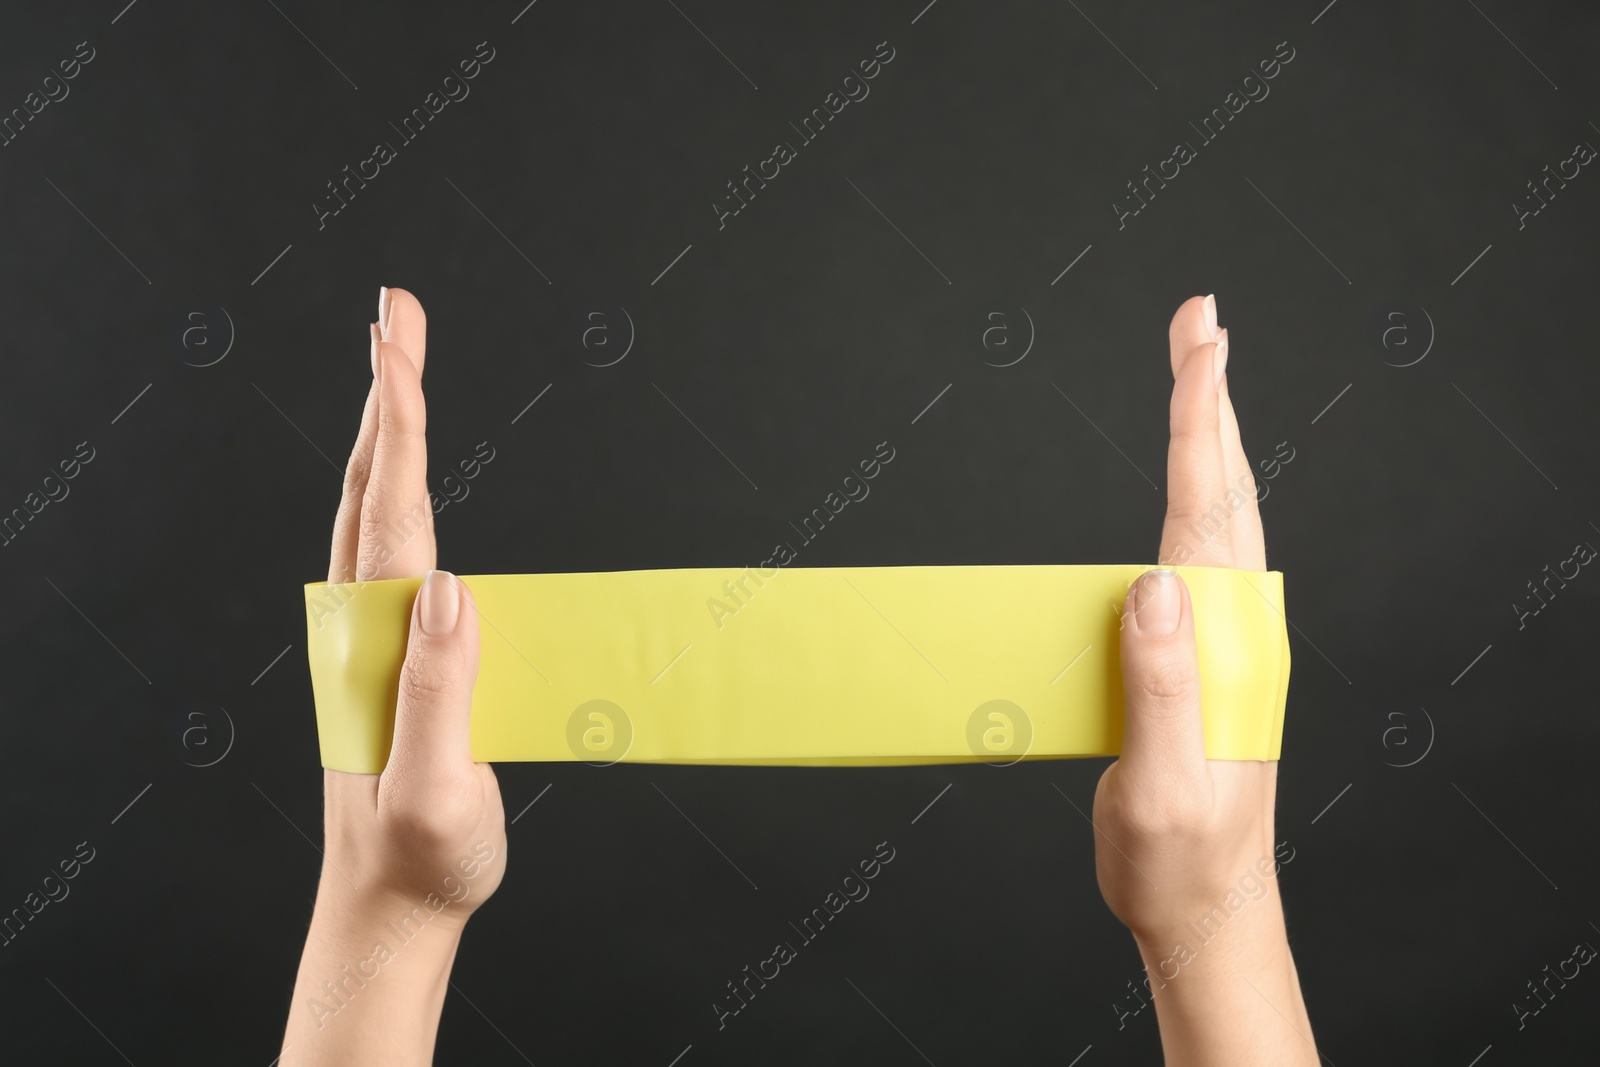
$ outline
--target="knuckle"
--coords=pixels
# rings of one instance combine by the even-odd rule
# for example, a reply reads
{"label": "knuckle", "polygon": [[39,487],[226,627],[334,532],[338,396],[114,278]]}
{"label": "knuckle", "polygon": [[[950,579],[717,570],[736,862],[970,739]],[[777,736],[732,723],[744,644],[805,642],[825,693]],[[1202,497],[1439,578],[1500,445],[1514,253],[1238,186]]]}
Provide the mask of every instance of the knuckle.
{"label": "knuckle", "polygon": [[345,499],[361,499],[370,473],[370,456],[358,445],[352,452],[348,460],[343,480],[342,494]]}
{"label": "knuckle", "polygon": [[431,639],[413,647],[408,655],[402,671],[399,695],[402,703],[425,707],[456,698],[463,690],[466,679],[466,671],[460,655],[453,649],[442,649],[431,645]]}
{"label": "knuckle", "polygon": [[391,495],[373,489],[369,484],[358,526],[358,559],[362,574],[370,576],[401,553],[412,541],[431,532],[431,508],[421,503],[412,505],[409,509],[393,504]]}
{"label": "knuckle", "polygon": [[1185,792],[1163,792],[1142,795],[1132,799],[1122,814],[1123,820],[1131,833],[1140,839],[1175,843],[1195,840],[1204,836],[1209,818],[1209,812],[1201,800]]}
{"label": "knuckle", "polygon": [[463,672],[455,666],[435,660],[417,669],[408,669],[403,673],[400,685],[400,697],[403,702],[418,706],[428,707],[452,698],[460,691]]}
{"label": "knuckle", "polygon": [[363,503],[361,530],[362,536],[377,539],[382,537],[407,539],[421,532],[427,526],[427,516],[431,510],[426,500],[408,501],[398,492],[369,484]]}
{"label": "knuckle", "polygon": [[1154,710],[1175,713],[1188,710],[1198,690],[1198,669],[1193,663],[1176,656],[1163,656],[1146,666],[1137,679],[1138,690],[1146,705]]}
{"label": "knuckle", "polygon": [[384,523],[379,513],[379,509],[374,498],[374,494],[369,487],[364,500],[359,526],[359,536],[363,545],[377,542],[383,531]]}
{"label": "knuckle", "polygon": [[425,792],[409,790],[384,813],[385,833],[400,852],[410,855],[432,855],[447,851],[458,844],[457,839],[462,836],[462,810],[453,790],[429,790]]}
{"label": "knuckle", "polygon": [[1170,500],[1166,514],[1166,521],[1169,525],[1174,524],[1194,525],[1197,533],[1208,541],[1219,535],[1231,525],[1235,512],[1226,501],[1218,501],[1207,504],[1197,499],[1180,499]]}
{"label": "knuckle", "polygon": [[416,411],[395,415],[383,425],[384,435],[391,442],[402,442],[408,444],[424,444],[426,440],[426,426],[424,413],[420,408]]}

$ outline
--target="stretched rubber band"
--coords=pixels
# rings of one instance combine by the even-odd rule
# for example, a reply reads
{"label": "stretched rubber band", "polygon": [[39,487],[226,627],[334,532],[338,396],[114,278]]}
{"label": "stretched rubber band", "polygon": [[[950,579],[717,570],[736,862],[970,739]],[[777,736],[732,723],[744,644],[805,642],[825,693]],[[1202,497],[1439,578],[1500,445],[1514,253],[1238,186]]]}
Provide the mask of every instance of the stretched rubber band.
{"label": "stretched rubber band", "polygon": [[[811,765],[897,765],[1118,755],[1124,717],[1118,631],[1127,587],[1148,568],[1139,564],[654,570],[592,573],[463,576],[480,614],[481,659],[471,710],[471,749],[474,760]],[[357,773],[380,773],[387,761],[412,608],[420,578],[305,586],[309,656],[323,767]],[[1280,573],[1177,566],[1190,591],[1195,616],[1206,754],[1214,760],[1276,760],[1279,756],[1290,661]]]}

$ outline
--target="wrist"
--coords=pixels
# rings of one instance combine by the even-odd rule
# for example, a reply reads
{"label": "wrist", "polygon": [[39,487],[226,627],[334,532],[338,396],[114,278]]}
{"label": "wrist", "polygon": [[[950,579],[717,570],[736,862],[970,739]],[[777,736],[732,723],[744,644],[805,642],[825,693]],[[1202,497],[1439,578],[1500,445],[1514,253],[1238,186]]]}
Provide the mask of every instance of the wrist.
{"label": "wrist", "polygon": [[1136,938],[1146,970],[1146,983],[1156,1014],[1168,1067],[1257,1067],[1316,1067],[1318,1056],[1278,901],[1263,898],[1229,918],[1219,929],[1215,922],[1190,922],[1158,939]]}
{"label": "wrist", "polygon": [[[417,962],[406,970],[447,968],[459,944],[468,915],[464,910],[442,898],[412,898],[395,889],[371,887],[355,890],[336,875],[332,883],[325,881],[318,891],[311,922],[310,936],[317,939],[357,970],[359,963],[373,959],[385,964],[384,955],[415,957]],[[370,970],[375,964],[369,963],[361,970]]]}
{"label": "wrist", "polygon": [[285,1043],[300,1046],[307,1063],[351,1062],[349,1054],[381,1048],[414,1052],[418,1058],[393,1059],[385,1062],[430,1063],[434,1036],[465,919],[432,914],[427,907],[390,892],[356,892],[341,880],[342,892],[325,885],[319,890],[297,976]]}
{"label": "wrist", "polygon": [[1205,908],[1194,908],[1190,914],[1166,916],[1147,926],[1131,931],[1152,983],[1181,984],[1183,974],[1202,975],[1217,973],[1242,974],[1272,980],[1283,971],[1290,957],[1280,897],[1274,885],[1258,899],[1234,897]]}
{"label": "wrist", "polygon": [[307,934],[307,950],[316,944],[321,973],[311,976],[319,990],[331,981],[338,990],[348,990],[371,981],[385,986],[387,994],[407,998],[446,981],[466,927],[466,912],[451,905],[435,910],[424,897],[414,900],[391,888],[353,888],[336,872],[332,881],[322,880]]}

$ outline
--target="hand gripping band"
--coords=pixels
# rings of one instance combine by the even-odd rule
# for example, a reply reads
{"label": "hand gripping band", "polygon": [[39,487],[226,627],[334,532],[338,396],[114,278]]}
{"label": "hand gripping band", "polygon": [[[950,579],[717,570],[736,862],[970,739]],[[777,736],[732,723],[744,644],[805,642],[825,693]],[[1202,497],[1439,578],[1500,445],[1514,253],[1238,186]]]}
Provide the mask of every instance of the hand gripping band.
{"label": "hand gripping band", "polygon": [[[1036,565],[662,570],[462,577],[479,607],[481,660],[471,709],[471,749],[474,760],[813,765],[898,765],[1116,755],[1121,748],[1123,713],[1118,631],[1127,588],[1148,568],[1140,565]],[[355,773],[379,774],[388,757],[412,607],[421,579],[306,585],[308,647],[323,767]],[[1290,667],[1281,573],[1190,566],[1176,568],[1188,586],[1195,615],[1206,755],[1216,760],[1277,760]]]}

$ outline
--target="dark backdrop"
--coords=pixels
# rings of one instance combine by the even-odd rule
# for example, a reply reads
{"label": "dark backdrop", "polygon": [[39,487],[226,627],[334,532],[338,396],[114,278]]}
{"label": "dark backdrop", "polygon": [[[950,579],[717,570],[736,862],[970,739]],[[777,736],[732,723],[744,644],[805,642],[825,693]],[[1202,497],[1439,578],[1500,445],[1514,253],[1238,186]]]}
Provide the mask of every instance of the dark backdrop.
{"label": "dark backdrop", "polygon": [[[437,519],[441,564],[464,574],[752,563],[880,440],[898,450],[870,495],[806,549],[799,565],[1127,563],[1154,559],[1164,504],[1169,316],[1184,297],[1215,291],[1232,339],[1231,388],[1261,485],[1270,566],[1286,573],[1294,663],[1277,809],[1290,933],[1322,1051],[1337,1064],[1593,1063],[1600,978],[1583,972],[1520,1029],[1513,1003],[1584,940],[1600,945],[1593,672],[1600,577],[1582,570],[1535,615],[1529,585],[1600,539],[1593,288],[1600,181],[1573,146],[1600,143],[1593,52],[1600,16],[1580,3],[1274,4],[677,3],[206,4],[103,0],[12,9],[0,34],[0,108],[20,107],[75,50],[94,57],[0,151],[4,229],[0,508],[21,507],[85,441],[94,458],[4,548],[1,910],[19,906],[84,841],[95,858],[0,954],[8,1062],[262,1064],[274,1059],[319,865],[320,786],[299,584],[323,577],[340,476],[370,378],[366,334],[380,283],[411,288],[429,311],[430,465],[439,471],[489,440],[497,457]],[[1159,1054],[1153,1011],[1125,1016],[1138,955],[1097,894],[1087,811],[1104,759],[1013,766],[834,770],[499,766],[511,826],[508,880],[467,933],[442,1023],[439,1061],[510,1064],[1149,1063]],[[711,1004],[880,840],[898,852],[871,892],[720,1033]],[[895,58],[766,188],[720,228],[715,202],[885,40]],[[494,58],[411,144],[392,129],[482,41]],[[1209,144],[1195,127],[1281,45],[1293,57]],[[317,203],[382,140],[398,155],[320,230]],[[1128,186],[1182,141],[1197,153],[1135,216]],[[1572,176],[1533,201],[1546,166]]]}

